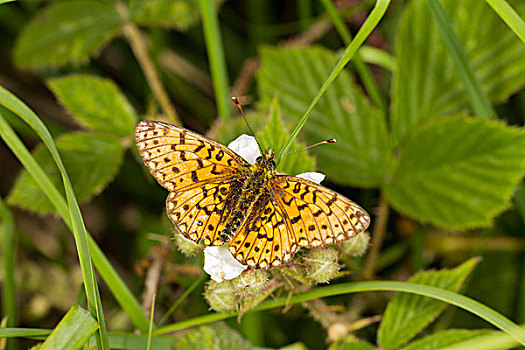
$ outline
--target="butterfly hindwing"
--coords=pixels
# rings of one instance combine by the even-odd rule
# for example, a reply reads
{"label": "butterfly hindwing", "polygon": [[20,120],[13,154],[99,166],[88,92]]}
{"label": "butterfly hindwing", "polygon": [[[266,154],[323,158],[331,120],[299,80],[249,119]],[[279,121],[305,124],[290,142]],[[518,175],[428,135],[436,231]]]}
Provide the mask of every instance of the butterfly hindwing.
{"label": "butterfly hindwing", "polygon": [[272,198],[272,192],[268,191],[260,196],[233,237],[230,242],[229,249],[233,256],[242,263],[255,268],[266,268],[279,266],[289,261],[293,256],[298,247],[293,236],[290,235],[290,230],[285,216]]}
{"label": "butterfly hindwing", "polygon": [[226,225],[234,210],[242,186],[242,182],[232,179],[218,183],[216,182],[207,183],[193,188],[170,192],[166,201],[167,211],[168,215],[179,231],[187,238],[195,242],[202,241],[206,245],[221,245],[225,242],[219,239],[219,235]]}

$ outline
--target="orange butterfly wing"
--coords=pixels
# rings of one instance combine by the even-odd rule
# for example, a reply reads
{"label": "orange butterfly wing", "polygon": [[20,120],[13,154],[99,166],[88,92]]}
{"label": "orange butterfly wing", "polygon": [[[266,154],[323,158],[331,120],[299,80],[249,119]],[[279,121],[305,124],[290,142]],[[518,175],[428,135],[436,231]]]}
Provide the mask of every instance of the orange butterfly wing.
{"label": "orange butterfly wing", "polygon": [[224,243],[218,239],[218,234],[222,231],[234,208],[249,164],[232,150],[212,140],[183,128],[156,121],[142,121],[136,127],[136,142],[138,150],[151,173],[161,185],[170,191],[166,202],[168,215],[180,232],[188,238],[196,242],[203,240],[206,245],[219,245]]}
{"label": "orange butterfly wing", "polygon": [[263,268],[279,266],[291,260],[299,247],[311,248],[333,244],[346,240],[365,230],[369,226],[370,217],[362,208],[347,198],[325,187],[301,178],[277,174],[270,184],[266,194],[261,196],[243,223],[230,242],[230,251],[236,259],[253,267]]}

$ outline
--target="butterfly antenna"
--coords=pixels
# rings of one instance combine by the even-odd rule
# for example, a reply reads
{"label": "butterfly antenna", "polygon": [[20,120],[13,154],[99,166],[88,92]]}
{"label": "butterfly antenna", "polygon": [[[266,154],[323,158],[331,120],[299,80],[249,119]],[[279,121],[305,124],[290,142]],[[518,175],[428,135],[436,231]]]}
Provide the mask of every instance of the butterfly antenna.
{"label": "butterfly antenna", "polygon": [[337,140],[333,138],[331,139],[325,140],[302,148],[286,152],[282,154],[277,155],[275,158],[276,158],[292,153],[299,151],[301,151],[315,147],[322,144],[331,143],[335,143],[336,141]]}
{"label": "butterfly antenna", "polygon": [[264,151],[255,136],[255,134],[251,128],[248,122],[242,107],[237,98],[236,97],[232,97],[232,101],[236,104],[240,111],[250,131],[252,135],[255,139],[260,150],[261,154],[264,154]]}

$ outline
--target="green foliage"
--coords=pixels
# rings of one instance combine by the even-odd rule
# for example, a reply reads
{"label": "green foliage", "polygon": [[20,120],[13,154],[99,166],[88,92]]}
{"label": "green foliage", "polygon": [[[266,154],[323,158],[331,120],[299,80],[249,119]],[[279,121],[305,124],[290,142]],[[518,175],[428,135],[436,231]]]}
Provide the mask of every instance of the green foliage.
{"label": "green foliage", "polygon": [[[335,137],[338,142],[333,145],[312,149],[311,153],[316,156],[318,167],[333,180],[340,183],[368,187],[378,186],[385,176],[390,160],[390,151],[384,118],[379,111],[371,106],[348,72],[342,71],[314,109],[308,122],[303,129],[305,141],[309,144]],[[275,93],[279,93],[284,119],[297,122],[307,108],[335,64],[336,56],[328,50],[317,47],[286,49],[265,47],[261,52],[262,65],[258,73],[258,84],[262,105],[269,104]]]}
{"label": "green foliage", "polygon": [[84,125],[92,130],[120,136],[128,136],[133,135],[137,118],[134,110],[125,97],[120,91],[116,84],[110,80],[88,75],[72,75],[48,80],[51,89],[64,106],[80,124]]}
{"label": "green foliage", "polygon": [[[445,303],[413,294],[398,293],[388,305],[384,314],[383,320],[378,331],[378,342],[383,349],[392,349],[401,345],[412,338],[432,321],[446,307]],[[461,265],[451,270],[429,271],[419,272],[409,279],[410,283],[428,285],[454,291],[458,291],[467,277],[471,272],[477,263],[479,259],[471,259]]]}
{"label": "green foliage", "polygon": [[[79,202],[86,201],[103,190],[116,174],[121,164],[124,151],[119,139],[113,136],[93,133],[70,133],[58,137],[55,141],[69,175]],[[49,213],[55,211],[54,207],[28,172],[23,170],[10,193],[8,200],[10,204],[41,213]],[[62,178],[47,148],[41,145],[32,153],[35,159],[50,177],[57,188],[62,188]]]}
{"label": "green foliage", "polygon": [[158,26],[183,30],[198,22],[200,15],[197,2],[196,0],[131,0],[129,4],[129,9],[131,20],[138,25],[151,26]]}
{"label": "green foliage", "polygon": [[258,349],[244,339],[243,339],[241,335],[227,326],[223,323],[217,323],[196,328],[187,332],[180,338],[176,344],[176,348],[182,350],[204,349],[217,350],[229,349],[230,350],[243,350]]}
{"label": "green foliage", "polygon": [[[274,97],[270,111],[268,120],[265,126],[256,136],[263,149],[270,147],[276,152],[281,148],[290,136],[290,133],[287,127],[284,123],[281,118],[280,108],[278,99]],[[276,162],[278,161],[277,170],[286,174],[295,175],[315,170],[314,164],[315,162],[314,158],[308,155],[307,151],[300,151],[282,157],[277,159]],[[302,143],[295,142],[289,150],[298,149],[306,146]]]}
{"label": "green foliage", "polygon": [[508,127],[499,122],[494,122],[484,119],[476,119],[462,116],[435,119],[427,123],[414,132],[404,145],[394,169],[391,181],[385,187],[385,194],[395,208],[421,221],[449,228],[465,228],[489,224],[492,218],[507,207],[511,196],[522,176],[525,166],[525,133],[520,129]]}
{"label": "green foliage", "polygon": [[[471,349],[473,348],[466,345],[469,341],[486,338],[487,336],[499,333],[491,330],[479,330],[471,331],[467,330],[453,329],[454,330],[449,330],[438,332],[426,337],[417,340],[401,348],[403,350],[430,350],[449,349],[453,347],[457,349]],[[515,345],[510,341],[510,345],[502,346],[501,345],[495,346],[484,347],[484,349],[498,350],[509,349]],[[476,347],[475,350],[483,350],[479,347]]]}
{"label": "green foliage", "polygon": [[[388,37],[395,33],[397,42],[392,85],[382,68],[366,74],[367,67],[356,65],[360,80],[352,78],[354,65],[340,71],[363,40],[362,33],[375,27],[382,15],[374,16],[374,11],[390,1],[379,0],[358,35],[340,56],[331,33],[317,42],[335,49],[266,47],[261,50],[262,65],[257,76],[260,98],[257,111],[248,111],[248,118],[261,143],[278,151],[288,139],[290,128],[315,105],[302,133],[306,145],[334,137],[338,143],[311,149],[321,171],[340,184],[374,189],[370,191],[356,190],[349,195],[371,212],[379,196],[395,209],[382,229],[379,211],[371,223],[375,231],[386,231],[385,251],[409,252],[416,263],[411,265],[402,253],[393,258],[379,256],[375,269],[380,278],[391,278],[390,271],[408,270],[423,263],[433,266],[450,261],[450,250],[436,245],[427,254],[426,223],[451,229],[464,229],[490,224],[495,216],[510,206],[512,193],[522,179],[525,168],[525,135],[523,129],[476,117],[483,117],[460,77],[462,71],[452,59],[454,49],[445,44],[430,6],[439,0],[399,2],[376,31],[387,37],[383,47],[392,47]],[[0,24],[19,36],[13,53],[16,66],[23,68],[61,67],[61,71],[28,76],[2,71],[15,90],[27,82],[39,87],[44,80],[75,121],[91,132],[62,134],[55,140],[76,193],[70,189],[66,171],[58,172],[54,160],[61,165],[53,140],[38,117],[24,104],[0,87],[0,103],[26,121],[52,152],[53,158],[42,145],[31,155],[8,125],[12,123],[27,143],[34,139],[33,131],[21,128],[0,108],[0,135],[25,167],[11,191],[8,203],[42,213],[58,212],[75,234],[90,311],[99,319],[99,349],[107,342],[102,309],[90,263],[90,258],[122,309],[114,312],[112,303],[103,303],[106,314],[126,314],[142,335],[126,333],[107,337],[113,348],[145,349],[147,320],[138,302],[84,228],[75,196],[84,202],[103,190],[118,172],[137,119],[136,113],[115,82],[82,72],[109,73],[135,101],[147,101],[151,90],[144,86],[144,77],[160,76],[149,88],[161,86],[166,80],[165,59],[172,48],[186,58],[187,77],[171,77],[171,94],[175,101],[191,96],[191,112],[178,104],[175,108],[188,128],[204,131],[213,116],[202,109],[212,104],[207,77],[200,72],[206,60],[203,54],[206,45],[220,115],[229,120],[216,121],[208,136],[226,145],[248,129],[243,119],[228,119],[230,109],[225,61],[232,72],[247,72],[236,65],[259,43],[275,43],[274,33],[291,31],[299,24],[307,40],[314,31],[304,31],[313,17],[327,15],[300,2],[299,23],[274,23],[267,9],[284,11],[282,18],[291,18],[288,8],[261,1],[250,2],[245,14],[242,7],[213,7],[222,1],[170,0],[77,0],[2,5]],[[525,330],[483,304],[456,293],[477,262],[473,259],[454,269],[418,273],[407,283],[388,281],[363,281],[360,259],[349,257],[365,253],[369,236],[362,234],[338,246],[339,253],[330,247],[299,253],[299,262],[264,274],[248,270],[233,282],[209,283],[205,296],[216,313],[203,314],[208,306],[194,284],[173,304],[161,279],[157,304],[161,314],[168,303],[176,307],[164,314],[177,320],[170,325],[154,327],[152,348],[205,348],[253,348],[241,335],[221,323],[194,329],[177,338],[160,335],[250,312],[265,326],[256,329],[258,344],[275,335],[274,343],[309,339],[310,327],[296,307],[286,315],[261,311],[318,300],[327,315],[314,315],[326,326],[342,320],[341,316],[357,317],[348,328],[368,322],[367,313],[379,313],[384,304],[364,302],[357,310],[345,309],[346,297],[351,293],[395,290],[400,292],[388,305],[375,340],[374,324],[349,336],[337,349],[373,349],[376,341],[381,348],[426,349],[444,348],[505,349],[525,342]],[[525,46],[505,25],[509,13],[500,13],[502,22],[486,3],[473,0],[440,0],[466,53],[463,67],[472,66],[476,77],[471,78],[494,104],[503,102],[525,85]],[[513,310],[515,303],[524,305],[521,256],[505,251],[483,262],[491,268],[477,270],[467,294],[519,322],[521,314]],[[153,234],[139,238],[149,241],[163,231],[141,221],[155,222],[164,200],[148,189],[130,156],[114,189],[136,197],[129,227],[119,227],[120,219],[104,223],[111,228],[111,239],[119,240],[130,229]],[[494,229],[484,231],[486,241],[502,243],[490,234],[499,233],[508,250],[520,249],[519,238],[503,236],[521,232],[525,211],[511,210],[497,220]],[[428,326],[448,304],[457,305],[506,332],[453,330],[454,325],[478,327],[478,323],[466,322],[461,311],[440,319],[435,331]],[[69,66],[85,63],[121,32],[126,11],[132,24],[150,27],[142,34],[134,29],[108,49],[104,59],[80,69]],[[277,170],[292,174],[313,170],[315,162],[305,151],[283,157]],[[177,288],[188,286],[184,273],[194,274],[200,257],[188,260],[178,255],[165,266],[173,267]],[[511,124],[521,124],[523,92],[497,112]],[[322,262],[329,278],[342,278],[332,285],[303,291],[310,277],[320,282],[312,263]],[[55,101],[26,89],[28,102],[47,117],[54,109],[40,109]],[[47,331],[0,327],[0,337],[47,336]],[[365,15],[371,3],[332,13],[330,18]],[[178,34],[158,27],[182,31],[198,22],[203,11],[204,42],[199,29]],[[47,342],[80,335],[74,331],[65,334],[61,323]],[[130,244],[121,256],[145,256],[148,252]],[[40,249],[28,234],[21,250]],[[48,122],[52,130],[62,130],[61,120],[54,115]],[[388,84],[392,88],[390,126],[386,106]],[[246,101],[257,95],[245,86],[239,89]],[[4,272],[15,269],[14,256],[7,256]],[[509,1],[520,14],[525,14],[525,2]],[[154,116],[156,101],[138,108]],[[369,63],[388,53],[374,47]],[[357,84],[364,85],[368,96],[383,110],[375,109]],[[396,213],[410,215],[409,230],[398,229],[408,222]],[[475,245],[465,256],[491,248]],[[405,265],[386,270],[384,260]],[[523,209],[523,194],[517,193],[516,206]],[[35,292],[21,284],[20,294]],[[222,11],[219,24],[214,22],[217,9]],[[58,191],[64,182],[68,196]],[[39,286],[47,294],[54,286]],[[16,242],[4,237],[14,251]],[[326,11],[332,0],[321,1]],[[246,76],[240,74],[235,81],[243,83]],[[427,334],[413,341],[425,327]],[[297,141],[290,149],[305,146]],[[57,256],[58,264],[70,261]],[[485,1],[500,6],[504,1]],[[348,264],[336,274],[341,262]],[[248,20],[238,21],[238,12]],[[329,258],[314,255],[324,251]],[[329,304],[319,300],[331,296]],[[147,64],[150,51],[155,58]],[[111,254],[111,244],[103,252]],[[424,261],[427,255],[438,259]],[[127,210],[118,213],[128,218]],[[131,57],[137,55],[139,66]]]}
{"label": "green foliage", "polygon": [[[396,39],[396,55],[397,69],[394,69],[392,95],[392,131],[396,145],[401,142],[419,125],[430,118],[460,112],[470,107],[469,98],[429,9],[426,1],[412,1],[403,14]],[[501,102],[525,84],[525,46],[505,25],[484,1],[472,0],[446,0],[441,3],[449,17],[470,61],[476,76],[485,92],[492,102]],[[524,2],[515,1],[516,7],[523,15],[525,11]]]}
{"label": "green foliage", "polygon": [[86,62],[89,57],[97,53],[102,46],[118,35],[122,23],[121,18],[115,8],[111,4],[99,1],[87,0],[53,2],[26,26],[18,38],[14,52],[14,62],[21,68],[34,68],[55,67],[70,63],[76,65]]}
{"label": "green foliage", "polygon": [[40,350],[70,350],[81,349],[89,338],[98,328],[98,323],[89,312],[83,309],[78,305],[75,304],[62,319],[40,348]]}
{"label": "green foliage", "polygon": [[341,345],[336,348],[336,350],[374,350],[377,348],[371,344],[365,342],[359,341],[351,341],[353,342],[348,342]]}
{"label": "green foliage", "polygon": [[[242,116],[237,118],[223,119],[217,119],[207,134],[207,136],[225,145],[227,145],[238,137],[239,135],[244,134],[250,135],[250,132],[246,123]],[[248,112],[246,116],[251,127],[254,131],[256,133],[264,127],[268,120],[267,113],[256,112]]]}

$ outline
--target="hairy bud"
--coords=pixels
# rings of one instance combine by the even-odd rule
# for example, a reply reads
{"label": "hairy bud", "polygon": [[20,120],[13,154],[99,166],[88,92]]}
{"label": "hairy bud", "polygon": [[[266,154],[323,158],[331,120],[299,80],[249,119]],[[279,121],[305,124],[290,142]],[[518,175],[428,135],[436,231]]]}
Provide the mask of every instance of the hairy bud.
{"label": "hairy bud", "polygon": [[188,257],[194,256],[199,253],[203,251],[204,247],[202,244],[198,244],[186,238],[181,234],[175,232],[174,237],[174,242],[178,250],[184,255]]}
{"label": "hairy bud", "polygon": [[370,238],[370,234],[365,231],[345,241],[338,244],[337,247],[341,253],[346,256],[354,257],[358,257],[363,255],[367,251],[369,244]]}
{"label": "hairy bud", "polygon": [[235,290],[235,293],[242,296],[258,294],[266,287],[269,281],[269,273],[264,270],[260,270],[248,269],[243,272],[237,277],[232,280],[232,284]]}
{"label": "hairy bud", "polygon": [[231,281],[226,280],[222,282],[218,283],[212,280],[210,280],[205,289],[204,296],[210,306],[210,308],[217,312],[228,312],[233,311],[237,308],[238,298],[234,293],[234,289],[232,285]]}
{"label": "hairy bud", "polygon": [[308,278],[317,283],[328,283],[339,270],[337,251],[333,248],[329,247],[319,248],[309,250],[302,258],[302,262],[306,269],[306,273]]}

